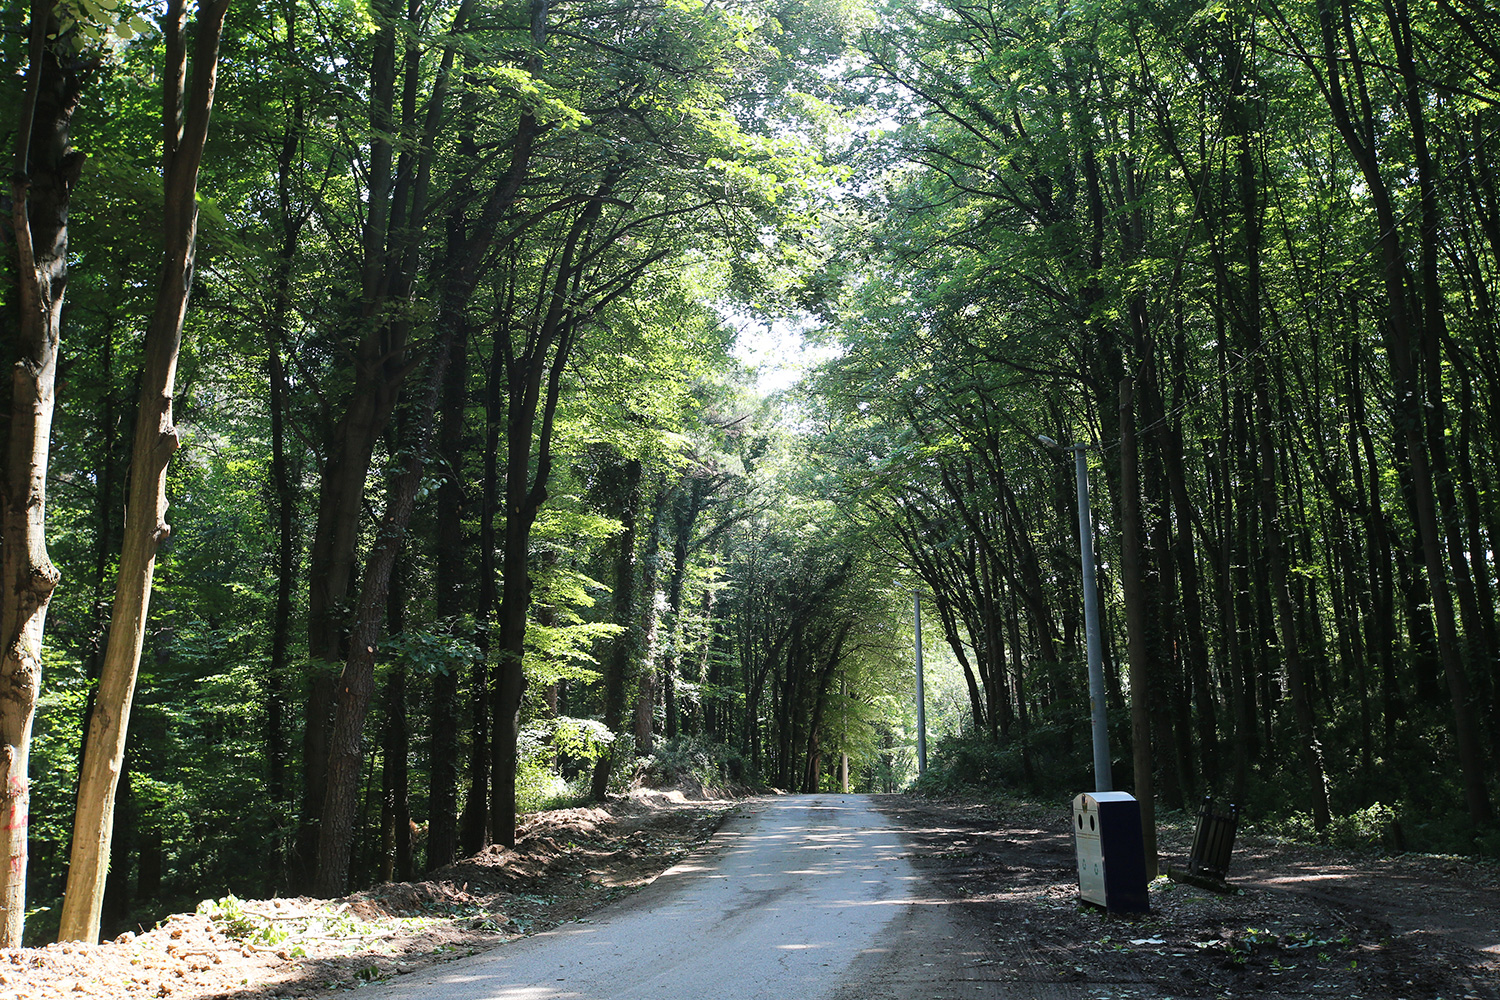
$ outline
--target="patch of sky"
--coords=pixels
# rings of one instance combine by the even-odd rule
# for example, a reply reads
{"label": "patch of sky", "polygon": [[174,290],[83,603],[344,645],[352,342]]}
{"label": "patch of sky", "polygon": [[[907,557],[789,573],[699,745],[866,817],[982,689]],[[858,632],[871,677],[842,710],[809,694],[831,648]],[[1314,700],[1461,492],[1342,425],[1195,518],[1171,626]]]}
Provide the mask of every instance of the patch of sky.
{"label": "patch of sky", "polygon": [[757,390],[765,395],[781,392],[794,386],[815,367],[839,355],[842,349],[835,344],[816,342],[810,335],[815,323],[811,316],[772,319],[737,311],[726,311],[725,318],[737,332],[734,356],[752,372]]}

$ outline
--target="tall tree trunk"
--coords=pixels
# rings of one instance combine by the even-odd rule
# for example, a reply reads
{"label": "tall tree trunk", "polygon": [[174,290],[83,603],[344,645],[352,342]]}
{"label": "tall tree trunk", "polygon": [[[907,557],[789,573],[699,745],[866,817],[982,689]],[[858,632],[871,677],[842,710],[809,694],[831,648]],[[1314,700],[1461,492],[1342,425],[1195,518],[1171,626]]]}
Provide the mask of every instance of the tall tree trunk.
{"label": "tall tree trunk", "polygon": [[839,628],[833,639],[831,648],[814,681],[812,693],[812,709],[808,729],[807,752],[801,789],[807,793],[816,793],[819,789],[821,769],[821,732],[829,690],[835,671],[843,660],[843,651],[852,623],[846,620]]}
{"label": "tall tree trunk", "polygon": [[41,679],[41,655],[47,609],[60,575],[46,551],[46,488],[63,299],[67,276],[67,226],[70,194],[85,157],[70,148],[70,119],[80,99],[82,64],[62,61],[72,55],[65,39],[48,46],[51,5],[33,2],[26,96],[18,129],[11,196],[11,235],[15,245],[18,313],[17,356],[13,362],[5,475],[0,481],[0,572],[4,572],[0,590],[0,950],[22,946],[27,868],[30,801],[29,760],[32,728]]}
{"label": "tall tree trunk", "polygon": [[[611,733],[618,734],[623,726],[626,695],[626,682],[635,647],[636,557],[640,496],[641,462],[634,457],[611,469],[611,478],[617,478],[615,500],[622,527],[621,534],[617,537],[613,582],[613,622],[623,629],[614,641],[604,668],[604,724]],[[596,762],[591,781],[591,796],[596,801],[605,801],[611,771],[618,762],[612,750]]]}
{"label": "tall tree trunk", "polygon": [[130,488],[109,637],[81,772],[70,864],[59,939],[97,941],[115,795],[144,636],[157,550],[170,531],[166,521],[166,469],[180,442],[172,418],[172,395],[196,252],[197,181],[215,93],[219,44],[229,0],[202,0],[195,23],[191,90],[187,85],[187,14],[182,0],[170,0],[162,24],[167,54],[164,78],[164,221],[165,253],[143,353],[141,390],[131,464]]}
{"label": "tall tree trunk", "polygon": [[[553,437],[563,379],[580,326],[591,318],[591,313],[579,314],[582,243],[591,232],[621,175],[617,164],[606,171],[593,197],[577,215],[555,260],[555,278],[538,300],[540,316],[518,352],[508,325],[497,332],[504,354],[508,389],[505,506],[507,514],[503,544],[502,587],[499,615],[499,647],[495,674],[490,813],[494,840],[509,848],[515,844],[517,751],[521,708],[526,681],[523,669],[525,636],[532,589],[530,569],[530,534],[540,508],[547,499],[553,460]],[[533,0],[533,39],[537,45],[545,36],[546,2]]]}
{"label": "tall tree trunk", "polygon": [[[302,818],[298,833],[299,883],[310,886],[319,835],[317,823],[324,806],[338,667],[356,650],[348,643],[349,611],[356,578],[367,481],[376,446],[399,399],[410,364],[406,354],[413,324],[406,310],[415,285],[437,139],[446,117],[458,36],[467,23],[473,0],[464,0],[454,13],[451,32],[423,114],[418,114],[418,89],[426,71],[414,40],[398,41],[402,16],[394,0],[375,0],[376,29],[369,72],[370,142],[366,180],[368,209],[361,232],[361,295],[358,324],[363,333],[356,348],[348,403],[332,428],[319,482],[317,513],[308,561],[308,654],[314,664],[304,718]],[[404,27],[413,35],[422,33],[420,4],[409,6]],[[398,48],[409,41],[404,60],[397,61]],[[404,72],[404,86],[398,109],[397,86]]]}
{"label": "tall tree trunk", "polygon": [[[276,521],[276,595],[272,614],[270,655],[266,670],[267,694],[265,733],[268,791],[271,800],[279,806],[288,801],[286,726],[287,700],[284,683],[288,675],[297,551],[296,516],[296,489],[287,454],[285,423],[288,384],[279,341],[269,344],[270,360],[272,455],[270,474]],[[266,877],[274,888],[284,883],[286,858],[282,846],[274,850]]]}
{"label": "tall tree trunk", "polygon": [[[1384,288],[1389,309],[1383,328],[1396,403],[1395,430],[1404,439],[1409,507],[1423,559],[1431,601],[1438,653],[1450,697],[1461,780],[1470,820],[1480,826],[1492,819],[1477,720],[1461,653],[1435,495],[1432,444],[1441,425],[1428,434],[1429,426],[1439,415],[1423,413],[1423,377],[1427,363],[1438,364],[1433,336],[1441,317],[1430,317],[1431,331],[1422,321],[1420,306],[1413,301],[1413,286],[1393,200],[1381,171],[1361,59],[1351,57],[1359,47],[1348,0],[1320,0],[1321,61],[1328,84],[1324,90],[1335,125],[1358,166],[1375,209]],[[1408,102],[1416,100],[1415,70],[1410,64],[1409,40],[1399,37],[1410,28],[1402,23],[1405,8],[1391,7],[1391,18],[1406,81]],[[1425,228],[1437,214],[1430,164],[1419,172]],[[1416,146],[1425,148],[1420,105],[1409,112]],[[1351,73],[1355,95],[1362,110],[1357,118],[1351,111],[1345,85],[1345,73]],[[1427,278],[1428,310],[1441,310],[1441,296]]]}
{"label": "tall tree trunk", "polygon": [[[1385,8],[1402,80],[1421,197],[1421,219],[1419,249],[1422,304],[1413,375],[1425,396],[1420,409],[1430,473],[1414,466],[1413,473],[1417,477],[1419,523],[1427,550],[1427,568],[1432,588],[1445,590],[1434,602],[1443,667],[1451,699],[1462,784],[1470,820],[1477,826],[1487,826],[1495,820],[1487,782],[1488,771],[1481,747],[1477,714],[1462,652],[1466,645],[1478,662],[1488,662],[1493,654],[1483,627],[1462,534],[1455,524],[1463,516],[1456,500],[1447,453],[1446,391],[1443,382],[1443,344],[1447,337],[1444,293],[1438,273],[1439,238],[1445,224],[1438,202],[1436,174],[1427,139],[1426,110],[1432,100],[1419,78],[1414,53],[1416,44],[1406,0],[1386,0]],[[1454,627],[1451,588],[1458,596],[1464,631],[1462,643]],[[1447,566],[1437,545],[1440,535],[1447,547]]]}
{"label": "tall tree trunk", "polygon": [[[436,560],[436,596],[440,616],[451,617],[451,628],[459,629],[459,616],[466,606],[463,582],[466,578],[463,522],[465,501],[463,471],[464,445],[464,421],[467,399],[467,374],[468,326],[458,309],[452,320],[456,326],[451,362],[442,390],[439,454],[444,478],[438,492],[438,534]],[[430,871],[452,861],[458,846],[457,788],[459,775],[457,702],[458,674],[454,669],[434,675],[429,746],[429,823],[426,866]]]}
{"label": "tall tree trunk", "polygon": [[464,851],[472,856],[491,841],[489,815],[491,748],[491,685],[490,656],[498,601],[495,522],[498,508],[500,444],[504,415],[502,390],[504,375],[504,351],[498,335],[492,341],[492,349],[486,372],[484,467],[481,492],[478,595],[476,613],[480,654],[472,671],[470,700],[473,730],[471,738],[469,769],[469,789],[461,826],[461,840]]}
{"label": "tall tree trunk", "polygon": [[709,480],[706,476],[690,472],[672,493],[671,503],[672,525],[672,565],[667,587],[666,630],[667,636],[660,677],[663,692],[665,735],[668,740],[675,740],[678,734],[680,719],[677,691],[682,659],[682,597],[689,556],[689,546],[695,524],[703,506]]}
{"label": "tall tree trunk", "polygon": [[1218,712],[1211,680],[1207,636],[1209,631],[1204,618],[1198,555],[1194,544],[1193,529],[1194,509],[1187,492],[1183,460],[1184,452],[1180,425],[1174,422],[1163,435],[1165,468],[1172,506],[1175,510],[1176,530],[1173,546],[1183,613],[1182,631],[1186,678],[1192,689],[1204,789],[1211,789],[1219,779],[1219,749],[1217,729]]}
{"label": "tall tree trunk", "polygon": [[[391,667],[386,683],[385,706],[385,726],[382,753],[382,838],[379,876],[382,882],[408,881],[413,875],[412,841],[409,802],[409,773],[408,760],[410,748],[407,696],[407,667],[403,661]],[[408,590],[409,561],[403,557],[398,559],[393,569],[387,604],[386,634],[398,635],[405,630],[405,615]]]}
{"label": "tall tree trunk", "polygon": [[299,882],[306,887],[315,877],[316,825],[326,795],[330,729],[335,701],[336,665],[345,659],[346,608],[354,578],[363,503],[371,455],[395,400],[396,387],[390,384],[391,369],[400,370],[401,358],[384,336],[375,315],[385,300],[387,249],[394,182],[394,160],[397,15],[392,0],[380,0],[373,6],[378,18],[369,73],[371,143],[366,174],[368,211],[361,236],[362,319],[368,328],[358,347],[351,397],[334,429],[320,475],[317,512],[308,562],[308,654],[313,663],[304,717],[302,819],[298,836]]}
{"label": "tall tree trunk", "polygon": [[[292,278],[306,216],[294,208],[293,175],[305,125],[305,96],[300,87],[293,87],[290,97],[291,109],[278,154],[277,189],[282,236],[277,252],[270,321],[265,333],[270,393],[268,404],[271,429],[270,496],[276,524],[276,595],[272,613],[270,654],[266,669],[267,697],[265,736],[269,798],[279,807],[288,802],[285,680],[288,676],[298,540],[296,535],[297,489],[288,454],[286,427],[290,388],[284,356],[288,341],[288,321],[292,307]],[[285,886],[287,857],[279,836],[268,860],[266,879],[268,891],[275,891]],[[298,54],[297,3],[283,8],[287,63],[293,64]]]}
{"label": "tall tree trunk", "polygon": [[451,326],[443,327],[433,347],[428,379],[411,419],[415,440],[408,444],[400,469],[388,486],[386,509],[380,523],[380,533],[366,563],[350,641],[350,653],[339,679],[334,721],[330,737],[327,787],[319,826],[318,869],[313,891],[324,898],[338,896],[347,891],[363,757],[362,748],[364,723],[374,688],[374,667],[381,626],[387,608],[392,570],[403,548],[419,490],[440,389],[449,364],[455,334]]}
{"label": "tall tree trunk", "polygon": [[1330,821],[1326,777],[1310,689],[1301,649],[1289,581],[1288,533],[1283,526],[1278,477],[1278,453],[1271,428],[1277,411],[1272,408],[1266,362],[1262,348],[1261,309],[1261,232],[1260,181],[1249,136],[1242,137],[1238,154],[1241,205],[1245,229],[1246,287],[1242,299],[1255,402],[1260,509],[1268,559],[1269,583],[1279,624],[1281,648],[1298,734],[1298,751],[1308,781],[1315,829],[1321,833]]}
{"label": "tall tree trunk", "polygon": [[1125,602],[1135,794],[1139,804],[1147,878],[1153,879],[1159,874],[1155,813],[1154,767],[1151,738],[1152,709],[1149,654],[1147,648],[1147,612],[1141,569],[1141,533],[1132,381],[1127,378],[1119,384],[1120,429],[1121,563],[1121,582]]}
{"label": "tall tree trunk", "polygon": [[635,666],[638,681],[635,711],[635,731],[636,751],[639,756],[648,756],[653,752],[657,638],[660,622],[657,606],[657,592],[660,575],[661,547],[661,520],[667,498],[667,488],[658,481],[652,506],[652,515],[642,560],[640,646]]}
{"label": "tall tree trunk", "polygon": [[[716,593],[713,587],[704,587],[701,612],[705,627],[705,634],[693,674],[700,683],[706,682],[709,687],[716,690],[722,681],[720,662],[713,657],[713,649],[718,633],[716,611]],[[719,741],[733,729],[726,715],[717,705],[719,700],[700,690],[698,711],[694,719],[695,723],[694,734],[706,736],[710,741]]]}

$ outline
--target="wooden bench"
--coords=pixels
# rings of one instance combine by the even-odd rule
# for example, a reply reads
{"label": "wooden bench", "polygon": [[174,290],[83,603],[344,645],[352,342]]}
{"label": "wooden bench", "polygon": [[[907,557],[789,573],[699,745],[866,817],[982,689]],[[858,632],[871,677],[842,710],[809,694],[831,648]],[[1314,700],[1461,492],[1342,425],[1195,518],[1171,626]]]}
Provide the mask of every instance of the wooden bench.
{"label": "wooden bench", "polygon": [[1208,795],[1202,803],[1186,870],[1168,867],[1168,875],[1174,881],[1191,884],[1219,892],[1235,892],[1225,881],[1236,831],[1238,810],[1236,805],[1229,804],[1227,811],[1215,809],[1212,797]]}

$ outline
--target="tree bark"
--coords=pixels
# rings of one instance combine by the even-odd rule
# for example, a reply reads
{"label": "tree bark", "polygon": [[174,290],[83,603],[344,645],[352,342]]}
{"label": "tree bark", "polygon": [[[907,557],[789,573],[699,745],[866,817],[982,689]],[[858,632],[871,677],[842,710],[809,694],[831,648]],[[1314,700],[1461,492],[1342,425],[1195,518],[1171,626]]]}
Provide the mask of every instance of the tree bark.
{"label": "tree bark", "polygon": [[490,842],[489,802],[491,751],[491,683],[490,660],[492,632],[498,604],[495,524],[498,504],[500,438],[503,421],[504,352],[499,338],[495,336],[486,373],[484,469],[482,482],[479,539],[479,568],[477,610],[479,656],[472,671],[470,701],[473,726],[469,762],[469,789],[461,826],[461,844],[468,854],[476,853]]}
{"label": "tree bark", "polygon": [[[292,308],[293,272],[306,217],[293,208],[293,176],[305,124],[305,100],[299,87],[291,95],[291,112],[284,131],[278,157],[277,190],[283,238],[277,250],[270,323],[266,331],[270,394],[268,404],[271,428],[270,497],[276,524],[276,596],[272,613],[270,655],[266,670],[267,704],[265,735],[269,796],[278,807],[287,803],[287,700],[284,681],[288,678],[295,580],[299,547],[296,529],[298,494],[288,452],[286,428],[290,387],[283,351],[287,348],[288,319]],[[287,857],[279,837],[268,860],[267,889],[271,893],[285,886]],[[288,4],[283,11],[286,55],[290,64],[298,57],[297,4]]]}
{"label": "tree bark", "polygon": [[196,249],[198,176],[215,93],[219,44],[229,0],[202,0],[196,17],[191,89],[187,85],[187,33],[184,0],[170,0],[162,24],[168,53],[164,78],[164,258],[144,347],[140,398],[132,455],[129,495],[110,631],[82,766],[70,864],[59,933],[60,940],[97,941],[115,796],[143,641],[157,550],[171,530],[166,522],[166,469],[180,442],[172,418],[172,397]]}
{"label": "tree bark", "polygon": [[[1477,719],[1462,658],[1439,523],[1427,429],[1436,416],[1424,414],[1421,396],[1424,355],[1432,354],[1431,363],[1438,364],[1433,345],[1423,343],[1418,309],[1411,300],[1414,283],[1409,272],[1392,196],[1380,170],[1379,156],[1368,113],[1357,119],[1351,114],[1343,78],[1346,63],[1354,75],[1353,84],[1362,108],[1369,108],[1361,60],[1348,57],[1358,49],[1348,2],[1321,0],[1319,6],[1323,64],[1328,84],[1325,92],[1335,125],[1361,172],[1376,212],[1383,279],[1389,310],[1383,328],[1396,403],[1395,430],[1404,439],[1409,486],[1408,502],[1429,585],[1438,651],[1453,713],[1455,739],[1467,810],[1475,825],[1485,825],[1494,817],[1487,787]],[[1435,212],[1429,168],[1422,177],[1424,226]],[[1413,125],[1421,124],[1421,110],[1412,111]],[[1442,301],[1430,301],[1428,309],[1442,309]],[[1420,146],[1425,141],[1420,132],[1413,138]]]}
{"label": "tree bark", "polygon": [[[381,789],[382,793],[382,837],[379,878],[384,882],[411,880],[413,873],[412,841],[409,802],[409,765],[410,737],[407,699],[407,665],[402,661],[393,666],[386,681],[385,702],[385,726],[382,753]],[[410,567],[406,559],[399,557],[393,568],[387,603],[387,635],[400,635],[405,629],[405,615]]]}
{"label": "tree bark", "polygon": [[386,509],[380,523],[380,533],[365,566],[350,642],[350,653],[339,678],[336,706],[329,747],[327,788],[319,826],[318,863],[314,893],[329,899],[347,892],[363,758],[363,729],[374,687],[374,667],[382,621],[386,611],[393,567],[405,545],[407,529],[415,507],[440,389],[449,364],[454,335],[452,327],[444,327],[434,345],[427,383],[412,420],[416,440],[408,445],[402,467],[388,488]]}
{"label": "tree bark", "polygon": [[1121,525],[1121,583],[1125,601],[1135,795],[1139,805],[1147,878],[1153,879],[1159,874],[1155,816],[1154,766],[1151,739],[1152,708],[1145,594],[1141,576],[1141,534],[1132,382],[1127,377],[1119,385]]}
{"label": "tree bark", "polygon": [[[1447,456],[1446,392],[1443,383],[1443,343],[1447,338],[1444,295],[1438,272],[1439,234],[1445,225],[1438,203],[1437,178],[1429,147],[1425,115],[1432,96],[1424,92],[1415,61],[1413,31],[1406,0],[1387,0],[1385,8],[1402,80],[1421,197],[1419,252],[1422,302],[1412,383],[1422,383],[1421,423],[1426,435],[1424,462],[1414,464],[1413,473],[1418,479],[1418,512],[1431,587],[1445,591],[1434,602],[1443,667],[1450,694],[1462,783],[1471,823],[1485,827],[1495,820],[1486,779],[1488,772],[1481,747],[1478,720],[1462,650],[1467,645],[1474,662],[1491,662],[1492,654],[1483,627],[1462,533],[1451,523],[1461,518]],[[1452,590],[1457,594],[1465,633],[1462,643],[1455,629]],[[1438,537],[1446,543],[1448,559],[1444,565]]]}
{"label": "tree bark", "polygon": [[[843,661],[845,644],[853,623],[846,619],[839,627],[833,639],[830,651],[815,679],[812,694],[812,708],[808,731],[808,746],[803,774],[802,788],[805,793],[816,793],[819,789],[821,769],[820,762],[821,732],[829,689],[835,671]],[[843,776],[843,784],[847,787],[847,771]]]}
{"label": "tree bark", "polygon": [[689,545],[697,519],[703,508],[710,478],[695,469],[671,493],[672,545],[672,565],[667,584],[666,643],[660,676],[663,693],[664,715],[664,734],[669,741],[677,738],[680,722],[677,692],[682,654],[682,596],[689,556]]}
{"label": "tree bark", "polygon": [[660,618],[656,605],[660,571],[661,547],[661,519],[667,498],[667,489],[663,483],[657,481],[652,508],[652,515],[642,560],[640,646],[636,663],[637,685],[635,720],[636,754],[643,757],[653,753],[656,671],[655,666]]}
{"label": "tree bark", "polygon": [[[407,355],[412,323],[409,314],[390,306],[407,306],[417,277],[419,236],[426,224],[432,164],[446,109],[458,43],[447,42],[424,114],[417,115],[417,90],[423,71],[419,51],[409,49],[401,72],[397,62],[399,13],[392,0],[376,0],[378,21],[369,73],[371,146],[368,155],[368,210],[362,232],[360,327],[365,331],[356,348],[350,399],[329,434],[329,451],[320,476],[316,522],[308,562],[308,653],[315,665],[304,717],[302,822],[298,834],[299,882],[312,884],[311,860],[318,843],[317,819],[324,805],[337,679],[335,671],[353,649],[347,638],[367,482],[376,444],[386,428],[411,365]],[[453,18],[454,35],[465,26],[474,0],[463,0]],[[405,87],[397,120],[397,81],[404,71]],[[398,160],[395,154],[398,137],[407,143]],[[424,29],[408,23],[414,34]]]}
{"label": "tree bark", "polygon": [[[495,673],[490,812],[493,838],[505,847],[514,847],[516,813],[515,786],[521,705],[526,683],[523,667],[525,634],[533,583],[530,573],[530,534],[540,508],[547,498],[553,459],[553,435],[563,380],[580,327],[592,318],[592,312],[581,304],[582,246],[591,233],[624,169],[615,163],[607,169],[590,201],[574,218],[556,258],[554,279],[539,296],[536,325],[521,334],[511,330],[508,318],[495,334],[502,341],[508,390],[505,510],[498,653]],[[533,37],[538,45],[545,32],[546,2],[533,0]],[[513,333],[525,339],[519,351],[511,340]],[[630,285],[618,284],[614,294],[622,294]]]}
{"label": "tree bark", "polygon": [[[451,362],[442,389],[439,453],[444,477],[438,492],[438,534],[436,560],[437,614],[448,621],[454,630],[460,629],[465,605],[463,581],[466,577],[463,523],[465,497],[463,470],[467,367],[468,325],[459,308],[450,319],[456,326]],[[457,701],[459,673],[452,669],[434,675],[429,743],[429,823],[426,866],[431,871],[451,861],[458,848],[457,788],[459,775]]]}
{"label": "tree bark", "polygon": [[60,576],[46,549],[46,489],[62,309],[67,276],[67,229],[70,194],[85,157],[69,146],[70,121],[80,97],[82,64],[63,61],[67,43],[47,45],[51,5],[33,2],[25,105],[17,135],[10,223],[15,247],[18,314],[17,355],[13,371],[5,476],[0,482],[0,573],[0,811],[0,950],[21,947],[25,912],[30,797],[29,760],[32,729],[41,678],[41,655],[47,609]]}
{"label": "tree bark", "polygon": [[[639,459],[630,459],[612,470],[612,478],[618,478],[616,498],[622,529],[616,543],[613,591],[614,620],[623,630],[615,640],[604,668],[604,724],[611,733],[618,734],[622,728],[624,717],[627,673],[633,656],[637,529],[640,499],[641,464]],[[596,762],[591,781],[591,797],[601,803],[606,796],[610,772],[617,762],[612,750]]]}

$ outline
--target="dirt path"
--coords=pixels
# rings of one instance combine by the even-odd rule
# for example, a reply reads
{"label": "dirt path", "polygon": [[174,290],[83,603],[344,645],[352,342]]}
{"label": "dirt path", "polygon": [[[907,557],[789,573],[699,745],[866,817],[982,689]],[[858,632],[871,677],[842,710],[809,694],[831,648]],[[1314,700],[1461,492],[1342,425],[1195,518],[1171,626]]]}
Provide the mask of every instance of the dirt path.
{"label": "dirt path", "polygon": [[[1447,858],[1356,856],[1246,836],[1237,843],[1230,878],[1243,892],[1230,898],[1167,882],[1152,888],[1152,913],[1135,919],[1111,916],[1077,902],[1076,871],[1066,808],[940,803],[900,795],[874,797],[874,805],[901,830],[903,863],[915,869],[915,887],[860,953],[845,961],[833,1000],[1165,1000],[1169,998],[1338,998],[1342,1000],[1500,1000],[1500,868]],[[316,1000],[379,981],[411,983],[441,963],[583,918],[656,879],[664,869],[702,849],[724,818],[754,811],[754,806],[646,794],[599,809],[566,810],[532,817],[515,852],[495,850],[437,872],[430,881],[386,886],[342,900],[221,901],[204,912],[174,916],[151,932],[92,947],[65,945],[0,953],[0,1000],[49,1000],[85,996]],[[1166,823],[1161,829],[1163,861],[1181,861],[1190,830]],[[720,990],[699,989],[704,1000],[740,995],[727,979]]]}
{"label": "dirt path", "polygon": [[532,815],[522,824],[516,851],[496,848],[433,873],[426,881],[380,886],[341,900],[285,899],[242,901],[231,898],[200,906],[198,913],[173,915],[147,933],[125,935],[100,945],[54,944],[43,948],[0,951],[0,1000],[72,1000],[79,997],[257,1000],[328,997],[378,981],[402,977],[582,917],[654,880],[662,871],[703,845],[737,804],[732,801],[687,801],[681,794],[642,792],[610,802],[608,808],[579,808]]}
{"label": "dirt path", "polygon": [[1353,861],[1338,852],[1288,848],[1263,839],[1253,838],[1239,853],[1237,883],[1304,895],[1388,925],[1393,936],[1440,954],[1451,953],[1454,960],[1500,976],[1500,870],[1456,859],[1415,856],[1359,858]]}
{"label": "dirt path", "polygon": [[[923,997],[1110,998],[1330,997],[1390,1000],[1500,1000],[1500,898],[1496,868],[1448,859],[1351,859],[1336,853],[1249,837],[1237,845],[1230,876],[1241,894],[1227,897],[1164,881],[1152,889],[1152,913],[1139,917],[1116,917],[1078,903],[1075,864],[1066,810],[930,802],[908,796],[882,797],[878,806],[904,828],[916,867],[927,879],[929,911],[944,911],[942,923],[953,929],[948,954],[950,977],[925,993],[909,969],[936,960],[931,951],[889,955],[859,983],[874,1000]],[[1190,830],[1170,825],[1162,827],[1162,860],[1182,862]]]}
{"label": "dirt path", "polygon": [[823,795],[770,796],[749,803],[716,834],[708,848],[662,875],[651,887],[598,913],[589,922],[569,924],[514,944],[372,990],[370,1000],[713,1000],[782,1000],[828,996],[857,956],[873,948],[892,915],[906,905],[915,877],[899,835],[885,819],[871,810],[866,796]]}

